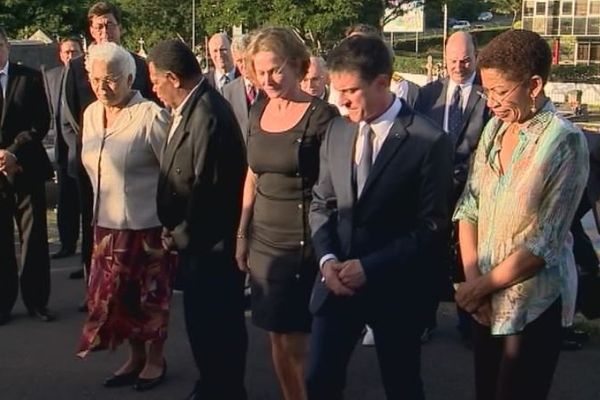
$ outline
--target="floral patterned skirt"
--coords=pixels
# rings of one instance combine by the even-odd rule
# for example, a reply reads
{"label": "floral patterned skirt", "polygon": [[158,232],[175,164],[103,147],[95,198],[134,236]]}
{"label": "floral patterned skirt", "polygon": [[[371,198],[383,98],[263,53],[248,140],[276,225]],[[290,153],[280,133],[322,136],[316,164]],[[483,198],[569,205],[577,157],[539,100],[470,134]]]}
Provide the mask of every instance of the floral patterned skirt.
{"label": "floral patterned skirt", "polygon": [[78,349],[78,356],[84,357],[91,351],[107,349],[114,350],[124,339],[132,339],[142,341],[165,341],[167,333],[172,286],[176,263],[176,256],[163,250],[161,243],[161,227],[138,230],[118,230],[95,227],[94,234],[94,246],[88,290],[88,317],[84,325]]}

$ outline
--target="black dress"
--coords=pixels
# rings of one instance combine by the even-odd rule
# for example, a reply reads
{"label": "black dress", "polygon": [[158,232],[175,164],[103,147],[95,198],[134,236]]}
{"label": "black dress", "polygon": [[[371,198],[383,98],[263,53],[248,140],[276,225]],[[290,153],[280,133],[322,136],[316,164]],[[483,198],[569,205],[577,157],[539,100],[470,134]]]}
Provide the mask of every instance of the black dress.
{"label": "black dress", "polygon": [[249,119],[248,154],[248,165],[257,176],[256,193],[249,241],[249,261],[251,289],[252,317],[254,324],[269,331],[281,333],[310,331],[311,319],[308,304],[318,265],[311,245],[308,215],[313,186],[318,176],[319,152],[320,143],[330,120],[337,115],[337,110],[319,98],[313,98],[309,107],[299,122],[287,132],[269,133],[260,129],[260,119],[270,99],[265,99],[252,107]]}

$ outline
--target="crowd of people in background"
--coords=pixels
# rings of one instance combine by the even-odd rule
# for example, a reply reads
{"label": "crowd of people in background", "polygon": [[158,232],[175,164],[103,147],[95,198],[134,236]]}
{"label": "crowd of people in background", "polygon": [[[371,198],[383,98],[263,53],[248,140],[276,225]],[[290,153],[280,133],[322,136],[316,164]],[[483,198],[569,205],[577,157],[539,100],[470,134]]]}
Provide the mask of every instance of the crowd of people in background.
{"label": "crowd of people in background", "polygon": [[[435,335],[438,302],[455,298],[459,335],[474,354],[476,399],[481,400],[546,399],[561,349],[580,348],[586,335],[571,328],[576,307],[578,273],[597,276],[599,262],[579,221],[590,206],[586,193],[589,152],[583,131],[558,115],[545,91],[552,54],[545,40],[530,31],[511,30],[499,35],[480,51],[472,34],[456,31],[445,42],[446,77],[420,87],[393,70],[393,51],[372,26],[354,25],[326,57],[313,56],[297,34],[285,27],[266,27],[230,40],[224,32],[214,33],[207,45],[214,68],[204,74],[192,50],[180,40],[162,40],[151,49],[146,60],[120,47],[122,17],[118,7],[103,1],[89,7],[88,30],[93,40],[85,54],[76,38],[59,42],[60,67],[40,72],[9,62],[8,34],[0,28],[0,325],[8,323],[19,288],[30,316],[48,322],[56,318],[48,308],[50,274],[44,182],[54,173],[41,141],[49,129],[55,137],[55,160],[59,187],[58,225],[61,247],[52,259],[74,255],[81,231],[81,266],[71,278],[85,277],[86,296],[79,309],[87,313],[77,351],[80,357],[129,342],[129,356],[102,383],[107,387],[131,386],[141,392],[161,385],[167,373],[165,351],[173,285],[182,289],[186,330],[199,375],[189,399],[246,400],[245,377],[247,346],[245,286],[249,291],[251,322],[268,333],[273,367],[284,400],[342,400],[348,363],[357,341],[375,347],[387,399],[425,399],[420,370],[420,347]],[[15,221],[21,242],[20,274],[14,249]]]}

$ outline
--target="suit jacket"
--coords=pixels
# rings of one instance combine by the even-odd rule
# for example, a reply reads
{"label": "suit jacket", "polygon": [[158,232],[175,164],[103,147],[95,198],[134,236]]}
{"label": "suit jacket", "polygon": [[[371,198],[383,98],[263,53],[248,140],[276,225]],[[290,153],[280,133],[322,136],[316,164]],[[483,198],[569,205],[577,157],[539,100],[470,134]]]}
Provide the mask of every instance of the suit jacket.
{"label": "suit jacket", "polygon": [[[85,56],[81,56],[70,60],[64,81],[64,95],[62,101],[63,105],[61,111],[64,115],[64,119],[71,128],[70,130],[62,129],[65,136],[65,141],[75,143],[75,150],[69,153],[69,174],[76,176],[81,164],[80,156],[81,150],[81,125],[83,121],[83,113],[89,104],[96,100],[88,79],[88,74],[85,68]],[[144,98],[158,102],[157,98],[152,91],[152,85],[149,78],[148,68],[144,59],[133,53],[129,53],[133,56],[136,66],[136,75],[132,87],[140,92]]]}
{"label": "suit jacket", "polygon": [[[403,101],[401,109],[371,169],[360,198],[356,199],[352,175],[355,145],[358,125],[339,117],[331,124],[321,148],[319,179],[314,187],[309,219],[317,261],[327,254],[334,254],[339,260],[360,259],[367,278],[366,284],[354,297],[365,299],[371,310],[379,312],[398,312],[401,303],[409,300],[411,304],[431,294],[429,277],[435,265],[433,257],[441,246],[450,222],[449,200],[453,159],[451,139],[431,122],[417,113]],[[311,311],[318,313],[331,309],[324,305],[352,300],[334,296],[318,276],[311,301]]]}
{"label": "suit jacket", "polygon": [[[454,178],[454,201],[456,201],[463,189],[467,179],[470,157],[476,148],[482,131],[490,116],[486,103],[477,92],[482,90],[478,75],[473,84],[467,104],[463,114],[463,123],[458,135],[455,145]],[[445,79],[431,82],[420,89],[415,105],[415,109],[433,120],[443,130],[444,117],[446,105],[446,96],[450,80]]]}
{"label": "suit jacket", "polygon": [[21,65],[9,63],[8,79],[4,104],[4,109],[0,123],[0,148],[6,149],[15,154],[22,169],[16,179],[25,184],[42,181],[49,179],[53,176],[53,169],[42,143],[43,139],[47,133],[49,124],[49,116],[48,105],[44,90],[42,76],[40,72]]}
{"label": "suit jacket", "polygon": [[201,256],[225,254],[233,257],[236,231],[241,210],[243,184],[247,168],[243,138],[233,112],[225,100],[204,78],[183,107],[181,121],[164,150],[161,166],[157,197],[158,215],[161,222],[170,231],[179,249],[188,251]]}
{"label": "suit jacket", "polygon": [[[211,68],[204,76],[207,81],[212,88],[217,88],[215,80],[215,72],[214,68]],[[240,71],[239,71],[236,67],[234,76],[234,80],[240,77],[241,75]],[[228,84],[232,83],[234,81],[230,81]]]}
{"label": "suit jacket", "polygon": [[223,96],[230,104],[240,127],[245,142],[247,142],[248,130],[248,119],[250,107],[247,100],[245,83],[244,78],[240,76],[228,84],[223,87]]}

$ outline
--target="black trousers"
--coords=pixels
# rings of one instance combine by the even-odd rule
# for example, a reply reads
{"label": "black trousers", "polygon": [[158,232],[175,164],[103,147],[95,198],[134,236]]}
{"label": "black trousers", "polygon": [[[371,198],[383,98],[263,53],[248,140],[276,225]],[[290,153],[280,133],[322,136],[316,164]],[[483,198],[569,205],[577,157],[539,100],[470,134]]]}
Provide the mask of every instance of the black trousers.
{"label": "black trousers", "polygon": [[224,400],[245,400],[247,397],[244,385],[244,380],[248,340],[244,312],[244,275],[236,266],[233,253],[214,257],[200,257],[189,252],[182,252],[179,265],[183,270],[184,302],[184,312],[187,332],[195,362],[200,374],[195,390],[198,399]]}
{"label": "black trousers", "polygon": [[561,300],[560,298],[535,320],[527,325],[523,331],[518,334],[498,337],[490,335],[490,329],[474,321],[473,325],[476,395],[477,400],[541,400],[546,399],[550,388],[555,368],[557,364],[561,343]]}
{"label": "black trousers", "polygon": [[573,236],[573,252],[576,264],[578,265],[582,274],[592,275],[594,276],[598,274],[600,261],[599,260],[591,240],[585,231],[582,225],[581,220],[586,213],[591,209],[591,205],[587,196],[584,194],[581,200],[572,223],[570,230]]}
{"label": "black trousers", "polygon": [[76,179],[72,178],[67,172],[67,166],[60,166],[57,168],[58,186],[57,225],[62,249],[69,251],[75,251],[79,236],[80,222],[79,192]]}
{"label": "black trousers", "polygon": [[[19,233],[21,248],[20,256],[22,267],[20,277],[20,285],[23,302],[28,309],[46,308],[50,292],[50,265],[47,232],[45,182],[42,180],[35,180],[22,176],[18,176],[14,184],[15,196],[15,205],[13,209],[13,214]],[[14,278],[6,285],[12,285],[10,292],[16,293],[19,282]],[[11,305],[10,302],[0,306],[9,312],[14,304],[14,299]],[[5,231],[9,232],[6,226]]]}
{"label": "black trousers", "polygon": [[314,315],[309,350],[309,361],[307,373],[307,391],[309,400],[342,400],[346,380],[346,373],[348,362],[366,322],[373,330],[381,376],[387,399],[424,400],[423,385],[420,374],[420,338],[422,327],[421,319],[411,322],[412,318],[404,314],[400,306],[396,314],[381,315],[375,318],[367,318],[360,305],[354,306],[357,302],[349,300],[346,308],[343,304],[336,310],[329,310],[321,315]]}
{"label": "black trousers", "polygon": [[89,276],[89,270],[91,263],[91,259],[93,248],[93,229],[92,225],[93,213],[93,189],[89,178],[83,166],[81,164],[80,169],[79,178],[77,182],[79,197],[79,203],[81,215],[81,222],[82,226],[81,235],[81,257],[82,263],[87,272],[86,276]]}
{"label": "black trousers", "polygon": [[9,314],[16,300],[18,292],[18,271],[15,253],[14,240],[14,209],[15,205],[14,196],[11,189],[8,189],[6,179],[2,176],[0,179],[0,183],[3,187],[0,191],[0,314],[5,315]]}

